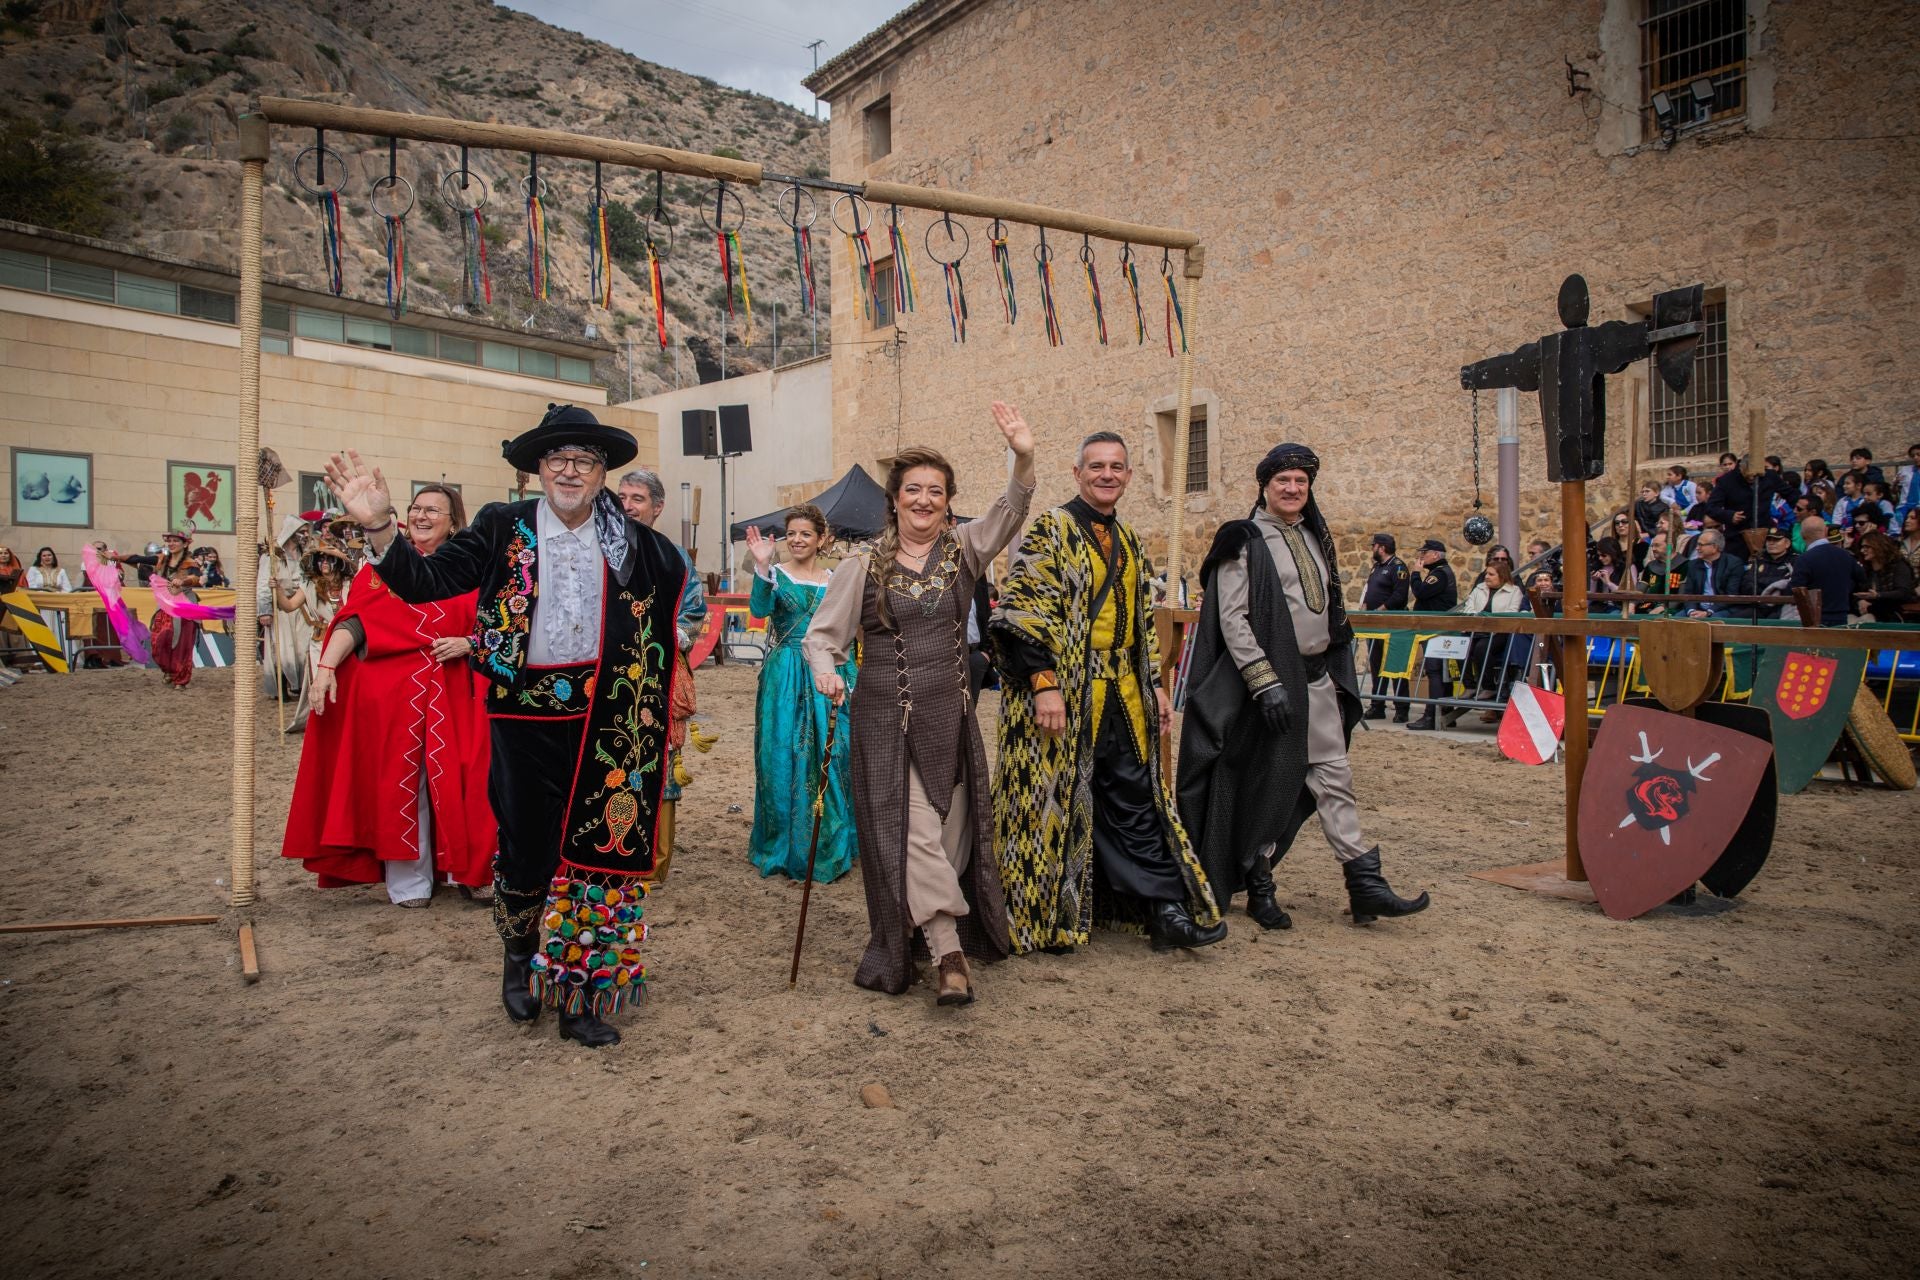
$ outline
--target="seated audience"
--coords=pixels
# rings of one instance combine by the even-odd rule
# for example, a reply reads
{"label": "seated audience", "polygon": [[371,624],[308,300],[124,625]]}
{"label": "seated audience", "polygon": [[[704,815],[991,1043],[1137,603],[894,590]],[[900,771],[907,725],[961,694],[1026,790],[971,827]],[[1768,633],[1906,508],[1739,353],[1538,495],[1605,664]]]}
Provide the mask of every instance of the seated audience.
{"label": "seated audience", "polygon": [[25,577],[27,589],[48,592],[71,592],[73,588],[66,570],[59,566],[58,557],[51,547],[42,546],[36,554],[34,564],[27,569]]}
{"label": "seated audience", "polygon": [[1885,482],[1885,477],[1880,467],[1874,464],[1871,450],[1863,446],[1853,449],[1850,454],[1850,472],[1855,474],[1863,485],[1870,481]]}
{"label": "seated audience", "polygon": [[1855,614],[1880,622],[1901,622],[1904,607],[1915,599],[1915,577],[1913,567],[1900,552],[1899,545],[1884,533],[1875,531],[1866,535],[1861,542],[1860,557],[1865,566],[1867,582],[1865,589],[1854,592]]}
{"label": "seated audience", "polygon": [[[1726,534],[1716,529],[1707,529],[1700,534],[1696,543],[1697,557],[1688,564],[1680,594],[1706,596],[1736,595],[1740,593],[1741,562],[1726,554]],[[1724,617],[1728,613],[1726,607],[1713,602],[1691,602],[1684,606],[1685,615],[1694,618]]]}
{"label": "seated audience", "polygon": [[1813,516],[1804,521],[1802,531],[1806,548],[1800,555],[1790,576],[1790,587],[1818,590],[1820,594],[1821,626],[1838,626],[1846,624],[1853,593],[1867,586],[1867,576],[1863,565],[1841,547],[1828,540],[1828,525],[1821,517]]}

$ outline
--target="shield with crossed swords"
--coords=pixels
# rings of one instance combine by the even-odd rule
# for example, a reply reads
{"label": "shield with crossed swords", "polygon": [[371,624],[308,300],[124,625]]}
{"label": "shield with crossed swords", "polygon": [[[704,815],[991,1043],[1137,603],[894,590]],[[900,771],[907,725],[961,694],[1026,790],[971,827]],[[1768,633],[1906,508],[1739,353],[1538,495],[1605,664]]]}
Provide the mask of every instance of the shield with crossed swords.
{"label": "shield with crossed swords", "polygon": [[1771,755],[1767,741],[1694,718],[1626,703],[1610,708],[1595,741],[1583,781],[1579,817],[1579,847],[1594,893],[1605,914],[1614,919],[1632,919],[1682,893],[1713,868],[1748,812]]}

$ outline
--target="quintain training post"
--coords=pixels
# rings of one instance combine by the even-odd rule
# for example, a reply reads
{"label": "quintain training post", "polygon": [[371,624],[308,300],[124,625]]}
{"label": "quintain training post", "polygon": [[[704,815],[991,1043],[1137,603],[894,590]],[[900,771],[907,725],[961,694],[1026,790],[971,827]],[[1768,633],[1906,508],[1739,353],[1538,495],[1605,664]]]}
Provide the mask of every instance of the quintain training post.
{"label": "quintain training post", "polygon": [[[1590,296],[1584,277],[1573,273],[1561,284],[1557,305],[1564,328],[1510,352],[1461,367],[1460,386],[1468,390],[1510,387],[1539,393],[1550,479],[1562,486],[1563,615],[1572,623],[1587,616],[1586,482],[1604,476],[1605,379],[1643,357],[1651,357],[1665,383],[1676,393],[1684,392],[1690,380],[1694,350],[1701,338],[1702,284],[1657,294],[1649,321],[1611,321],[1589,328]],[[1565,638],[1565,651],[1573,656],[1561,663],[1570,724],[1566,739],[1566,879],[1585,880],[1577,839],[1580,784],[1588,753],[1585,632],[1576,630]]]}

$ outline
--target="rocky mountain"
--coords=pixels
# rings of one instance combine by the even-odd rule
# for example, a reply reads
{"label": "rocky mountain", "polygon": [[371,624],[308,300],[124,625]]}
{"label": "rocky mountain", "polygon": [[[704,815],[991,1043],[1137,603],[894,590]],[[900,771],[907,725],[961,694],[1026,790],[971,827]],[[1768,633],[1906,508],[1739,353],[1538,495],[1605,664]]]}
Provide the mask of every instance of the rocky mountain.
{"label": "rocky mountain", "polygon": [[[826,124],[779,102],[661,66],[484,0],[3,0],[0,11],[0,110],[16,116],[12,125],[84,137],[110,181],[113,240],[231,267],[237,265],[237,119],[256,95],[276,94],[433,115],[560,129],[758,160],[776,172],[825,174]],[[525,155],[474,152],[467,163],[491,191],[482,214],[494,301],[470,309],[501,323],[578,337],[590,326],[619,349],[600,371],[618,396],[625,388],[629,336],[636,396],[675,385],[675,351],[659,347],[640,231],[656,200],[655,178],[630,170],[605,170],[616,258],[613,304],[604,310],[590,300],[587,216],[594,166],[581,161],[544,160],[550,299],[535,301],[527,277]],[[713,210],[714,183],[667,175],[656,191],[675,232],[664,270],[669,332],[686,382],[696,381],[694,356],[719,342],[724,298],[714,237],[700,219]],[[401,141],[394,169],[418,194],[405,226],[408,309],[445,313],[465,307],[462,221],[441,198],[444,181],[460,166],[457,148]],[[736,320],[727,326],[729,368],[765,367],[771,357],[772,302],[780,302],[783,360],[806,355],[808,338],[790,232],[776,212],[777,187],[741,190],[747,221],[740,238],[757,325],[745,347]],[[325,278],[320,204],[296,180],[294,164],[314,134],[277,126],[267,180],[265,267],[269,275],[319,289]],[[386,299],[385,224],[374,210],[372,183],[390,170],[383,139],[328,134],[350,175],[341,200],[344,292],[371,302]],[[825,234],[817,227],[819,306],[826,310]],[[316,181],[310,156],[300,176]]]}

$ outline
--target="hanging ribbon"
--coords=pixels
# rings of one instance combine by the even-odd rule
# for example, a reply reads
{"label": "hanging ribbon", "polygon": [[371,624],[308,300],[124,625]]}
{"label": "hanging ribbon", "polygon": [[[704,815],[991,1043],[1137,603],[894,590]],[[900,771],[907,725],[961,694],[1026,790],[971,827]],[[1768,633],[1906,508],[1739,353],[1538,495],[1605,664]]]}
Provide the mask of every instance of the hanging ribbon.
{"label": "hanging ribbon", "polygon": [[1170,258],[1170,250],[1163,250],[1161,270],[1166,292],[1166,332],[1169,356],[1174,354],[1173,339],[1176,325],[1179,331],[1180,351],[1184,353],[1187,349],[1183,312],[1174,281]]}
{"label": "hanging ribbon", "polygon": [[[389,138],[389,172],[385,177],[374,182],[370,194],[370,202],[383,220],[387,274],[386,285],[387,304],[391,317],[398,320],[406,307],[406,263],[404,221],[414,204],[413,187],[397,174],[397,138]],[[406,189],[406,205],[397,212],[380,211],[378,202],[382,191],[390,190],[397,196],[403,185]]]}
{"label": "hanging ribbon", "polygon": [[590,298],[594,304],[604,309],[611,309],[613,284],[607,213],[602,182],[601,163],[596,160],[594,189],[587,216],[587,231],[590,279]]}
{"label": "hanging ribbon", "polygon": [[669,345],[664,294],[663,255],[658,252],[654,235],[654,226],[667,227],[671,246],[671,226],[667,223],[663,203],[664,173],[656,170],[655,205],[647,220],[645,231],[645,247],[648,261],[650,291],[656,317],[657,334],[661,350],[665,351]]}
{"label": "hanging ribbon", "polygon": [[1104,315],[1103,300],[1095,268],[1094,255],[1090,243],[1090,237],[1083,235],[1083,244],[1080,254],[1095,324],[1096,335],[1100,345],[1108,345],[1108,333]]}
{"label": "hanging ribbon", "polygon": [[[326,147],[324,130],[316,130],[316,144],[295,159],[294,176],[301,186],[315,197],[320,220],[324,275],[330,292],[337,297],[343,293],[343,237],[339,187],[329,188],[326,183],[327,156],[333,155],[340,168],[344,170],[344,162]],[[316,184],[308,187],[300,173],[300,164],[309,152],[315,156],[316,170]]]}
{"label": "hanging ribbon", "polygon": [[[878,294],[877,281],[867,223],[862,219],[861,208],[864,202],[858,195],[849,194],[839,197],[830,210],[830,218],[846,238],[850,258],[856,265],[856,288],[860,295],[863,316],[870,327],[877,322]],[[841,200],[850,202],[852,227],[839,225],[838,210]]]}
{"label": "hanging ribbon", "polygon": [[796,266],[801,285],[803,305],[809,313],[817,313],[817,299],[812,254],[810,228],[805,226],[794,226],[793,232]]}
{"label": "hanging ribbon", "polygon": [[999,282],[1005,315],[1010,324],[1017,322],[1017,305],[1014,280],[1010,260],[1010,253],[1004,225],[996,217],[989,230],[989,234],[992,256]]}
{"label": "hanging ribbon", "polygon": [[528,282],[533,298],[540,301],[548,300],[548,285],[550,266],[543,199],[544,184],[538,174],[538,153],[531,153],[529,176],[523,183],[525,198]]}
{"label": "hanging ribbon", "polygon": [[[446,173],[441,182],[441,197],[460,219],[463,248],[462,286],[464,303],[471,310],[491,303],[491,281],[486,257],[485,226],[481,210],[489,196],[486,183],[468,167],[468,148],[461,147],[459,169]],[[457,179],[460,191],[467,191],[472,182],[480,183],[479,193],[470,203],[454,197],[448,184]]]}
{"label": "hanging ribbon", "polygon": [[890,211],[889,239],[894,258],[894,304],[896,313],[911,313],[915,307],[915,295],[917,285],[906,243],[902,234],[899,221],[900,213],[898,205],[891,205]]}
{"label": "hanging ribbon", "polygon": [[744,317],[742,341],[751,342],[753,329],[751,297],[738,237],[739,225],[744,224],[744,207],[740,205],[740,223],[731,229],[725,227],[727,188],[721,182],[716,197],[716,210],[713,225],[715,232],[728,317],[735,316],[734,285],[737,280]]}
{"label": "hanging ribbon", "polygon": [[1136,345],[1143,345],[1145,332],[1144,312],[1140,294],[1136,260],[1130,245],[1124,243],[1120,258],[1123,278],[1128,287],[1136,322]]}
{"label": "hanging ribbon", "polygon": [[1046,240],[1046,230],[1044,226],[1040,228],[1040,242],[1035,251],[1046,334],[1050,345],[1057,347],[1064,343],[1058,320],[1053,294],[1053,279],[1051,265],[1053,254]]}
{"label": "hanging ribbon", "polygon": [[[957,228],[948,214],[944,214],[940,223],[929,226],[925,242],[929,257],[941,266],[945,283],[947,307],[953,342],[965,343],[969,312],[960,265],[970,246],[970,241],[963,228]],[[946,245],[940,250],[935,250],[933,236],[935,225],[945,231]]]}

